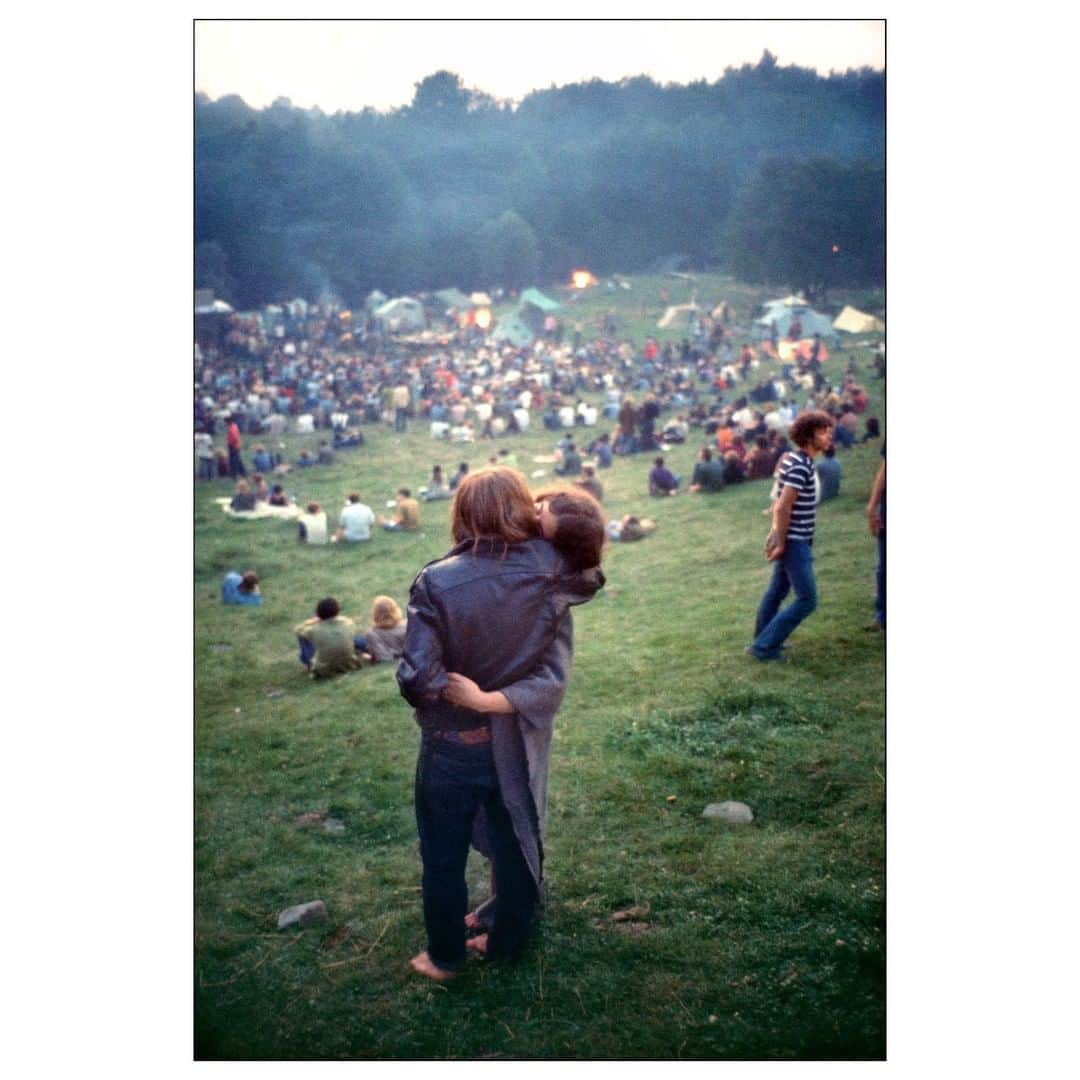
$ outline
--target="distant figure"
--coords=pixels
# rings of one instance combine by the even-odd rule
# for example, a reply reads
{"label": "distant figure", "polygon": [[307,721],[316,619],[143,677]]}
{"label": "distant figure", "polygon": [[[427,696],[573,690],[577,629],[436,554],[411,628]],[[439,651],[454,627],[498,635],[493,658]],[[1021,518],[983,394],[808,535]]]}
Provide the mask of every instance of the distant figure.
{"label": "distant figure", "polygon": [[326,440],[322,440],[319,445],[317,456],[317,462],[321,465],[331,465],[335,462],[335,457],[331,448]]}
{"label": "distant figure", "polygon": [[582,459],[573,442],[570,442],[563,454],[561,465],[556,465],[553,470],[557,475],[566,476],[576,476],[580,474],[582,467]]}
{"label": "distant figure", "polygon": [[606,534],[609,539],[618,542],[633,542],[644,538],[655,530],[656,524],[651,518],[640,519],[633,515],[628,514],[618,521],[612,520],[606,525]]}
{"label": "distant figure", "polygon": [[667,469],[662,456],[657,456],[654,460],[652,468],[648,476],[648,488],[650,496],[672,496],[677,494],[680,478]]}
{"label": "distant figure", "polygon": [[859,442],[864,442],[880,437],[880,420],[876,417],[868,417],[865,422],[865,433]]}
{"label": "distant figure", "polygon": [[886,587],[885,486],[885,450],[883,445],[881,453],[883,459],[876,475],[867,507],[867,515],[870,532],[877,540],[876,592],[875,603],[875,620],[863,628],[869,631],[885,632]]}
{"label": "distant figure", "polygon": [[603,496],[603,486],[596,477],[595,467],[591,465],[583,465],[581,471],[581,478],[575,481],[576,486],[586,491],[599,502],[602,502]]}
{"label": "distant figure", "polygon": [[831,444],[823,453],[823,458],[815,464],[815,470],[818,481],[818,503],[824,502],[839,494],[841,474],[841,465],[835,454],[835,448]]}
{"label": "distant figure", "polygon": [[214,480],[215,475],[215,453],[210,435],[203,430],[194,435],[195,450],[198,467],[197,480],[202,481]]}
{"label": "distant figure", "polygon": [[449,487],[452,493],[456,489],[462,479],[468,472],[469,467],[467,462],[462,461],[459,465],[457,469],[450,478]]}
{"label": "distant figure", "polygon": [[238,476],[246,476],[246,470],[240,454],[241,445],[240,432],[235,417],[230,417],[226,434],[226,443],[228,450],[228,464],[229,476],[234,479]]}
{"label": "distant figure", "polygon": [[336,599],[328,596],[317,603],[315,616],[304,621],[295,628],[300,648],[300,661],[310,672],[313,678],[326,677],[351,671],[361,666],[362,660],[357,654],[355,640],[356,630],[354,621],[340,614],[340,605]]}
{"label": "distant figure", "polygon": [[430,501],[445,500],[451,498],[451,491],[445,479],[440,465],[435,464],[426,491],[421,492],[422,501]]}
{"label": "distant figure", "polygon": [[221,588],[221,599],[224,604],[251,606],[261,606],[263,600],[259,586],[259,580],[255,572],[249,570],[243,574],[233,571],[228,572],[224,577]]}
{"label": "distant figure", "polygon": [[273,506],[284,507],[289,505],[289,501],[284,492],[281,484],[274,484],[271,490],[267,501],[269,505]]}
{"label": "distant figure", "polygon": [[708,493],[722,490],[725,485],[724,476],[724,466],[722,461],[714,460],[710,448],[706,446],[699,451],[699,461],[695,464],[688,491],[693,492],[704,492]]}
{"label": "distant figure", "polygon": [[300,542],[318,545],[324,545],[328,543],[328,534],[327,515],[317,502],[310,502],[298,519],[298,537]]}
{"label": "distant figure", "polygon": [[419,529],[420,525],[419,505],[416,499],[412,498],[410,489],[402,488],[397,490],[397,512],[392,518],[387,519],[381,515],[379,520],[385,530],[392,531],[415,531]]}
{"label": "distant figure", "polygon": [[370,540],[371,528],[375,522],[375,517],[370,507],[363,503],[359,494],[354,491],[348,495],[347,504],[341,512],[338,526],[330,541],[336,543],[343,540],[350,542],[364,542]]}
{"label": "distant figure", "polygon": [[235,492],[230,502],[230,509],[234,511],[253,511],[255,508],[256,498],[247,481],[240,478],[237,482]]}

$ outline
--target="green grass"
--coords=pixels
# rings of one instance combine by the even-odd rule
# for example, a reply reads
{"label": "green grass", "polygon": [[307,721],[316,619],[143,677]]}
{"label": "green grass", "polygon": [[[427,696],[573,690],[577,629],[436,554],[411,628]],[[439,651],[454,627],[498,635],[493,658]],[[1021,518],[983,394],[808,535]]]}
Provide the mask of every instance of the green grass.
{"label": "green grass", "polygon": [[[648,456],[620,460],[602,475],[608,514],[649,513],[660,525],[646,541],[608,549],[606,590],[575,614],[576,664],[553,743],[547,846],[548,903],[530,952],[518,966],[474,966],[455,983],[439,987],[410,974],[406,960],[424,945],[411,789],[418,732],[388,664],[315,684],[302,675],[291,630],[328,593],[365,623],[373,596],[385,591],[404,604],[414,572],[448,548],[448,503],[424,504],[421,534],[379,534],[364,548],[302,548],[289,522],[228,520],[211,500],[231,490],[225,481],[197,487],[195,499],[195,682],[196,1053],[205,1058],[314,1059],[706,1059],[881,1058],[884,1054],[884,657],[881,639],[860,630],[872,613],[875,549],[862,512],[880,455],[874,442],[844,453],[841,495],[820,509],[815,553],[820,608],[791,638],[792,664],[760,666],[742,653],[769,570],[761,555],[769,483],[750,483],[713,495],[650,500],[645,493]],[[432,463],[481,465],[498,446],[511,447],[526,474],[555,441],[545,430],[472,448],[435,445],[417,423],[403,436],[369,424],[366,447],[339,455],[338,465],[287,477],[286,490],[336,509],[354,487],[379,511],[398,486],[425,484]],[[641,294],[666,282],[677,304],[683,282],[634,278],[634,291],[588,293],[579,310],[594,314],[617,305],[624,332],[642,341]],[[216,597],[223,572],[257,569],[266,599],[259,609],[224,608]],[[316,897],[327,901],[328,923],[297,932],[275,930],[279,910]],[[737,828],[700,817],[705,803],[744,800],[755,812],[754,824]],[[764,294],[718,278],[701,283],[701,299],[733,298],[740,308]],[[873,413],[884,418],[883,383],[870,379],[869,354],[856,354]],[[674,470],[689,475],[699,441],[666,454]],[[301,817],[314,812],[341,818],[346,832],[333,836]],[[468,872],[475,899],[485,894],[486,868],[476,859]],[[837,383],[849,356],[841,351],[825,369]],[[611,915],[637,904],[648,912],[621,922]],[[289,458],[315,438],[287,437]]]}

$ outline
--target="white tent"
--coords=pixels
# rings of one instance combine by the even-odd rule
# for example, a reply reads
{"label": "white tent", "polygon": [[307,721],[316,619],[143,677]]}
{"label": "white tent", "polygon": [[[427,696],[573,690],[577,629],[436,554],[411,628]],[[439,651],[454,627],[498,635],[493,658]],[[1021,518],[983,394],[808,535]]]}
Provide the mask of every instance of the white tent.
{"label": "white tent", "polygon": [[848,305],[843,308],[832,324],[835,329],[852,333],[864,333],[885,332],[885,326],[883,322],[875,317]]}
{"label": "white tent", "polygon": [[375,317],[386,322],[391,332],[406,331],[421,329],[426,326],[426,319],[422,306],[418,300],[410,297],[401,297],[389,301],[378,308],[374,313]]}

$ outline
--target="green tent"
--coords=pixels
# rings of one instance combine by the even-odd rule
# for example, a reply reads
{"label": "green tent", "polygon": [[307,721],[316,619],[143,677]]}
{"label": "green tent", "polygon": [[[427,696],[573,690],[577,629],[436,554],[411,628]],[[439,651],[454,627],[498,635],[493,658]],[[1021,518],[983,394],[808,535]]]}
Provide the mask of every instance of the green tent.
{"label": "green tent", "polygon": [[559,310],[563,307],[559,302],[553,300],[547,297],[534,287],[530,287],[522,292],[520,296],[520,304],[523,306],[527,304],[533,305],[539,308],[542,312],[547,313]]}
{"label": "green tent", "polygon": [[508,341],[516,347],[527,346],[533,342],[534,336],[533,332],[521,318],[517,312],[513,312],[504,316],[500,316],[491,335],[496,342]]}

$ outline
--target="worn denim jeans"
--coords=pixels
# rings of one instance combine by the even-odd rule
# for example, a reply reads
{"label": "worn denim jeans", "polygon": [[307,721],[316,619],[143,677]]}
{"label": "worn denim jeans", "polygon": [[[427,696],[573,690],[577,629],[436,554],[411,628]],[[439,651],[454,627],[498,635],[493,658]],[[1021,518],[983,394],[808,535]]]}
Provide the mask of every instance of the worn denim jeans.
{"label": "worn denim jeans", "polygon": [[[796,627],[816,609],[817,596],[810,542],[789,540],[786,544],[784,554],[773,563],[773,575],[758,608],[755,626],[755,636],[750,650],[760,659],[770,659],[778,656],[783,643]],[[795,591],[795,599],[781,611],[780,606],[790,590]]]}
{"label": "worn denim jeans", "polygon": [[479,810],[484,809],[495,879],[496,906],[487,951],[489,957],[517,955],[524,946],[536,911],[538,892],[501,798],[490,743],[472,746],[447,743],[424,735],[417,766],[415,797],[417,822],[423,866],[422,889],[429,958],[439,967],[453,972],[464,965],[466,953],[464,919],[469,905],[465,871],[474,822]]}

